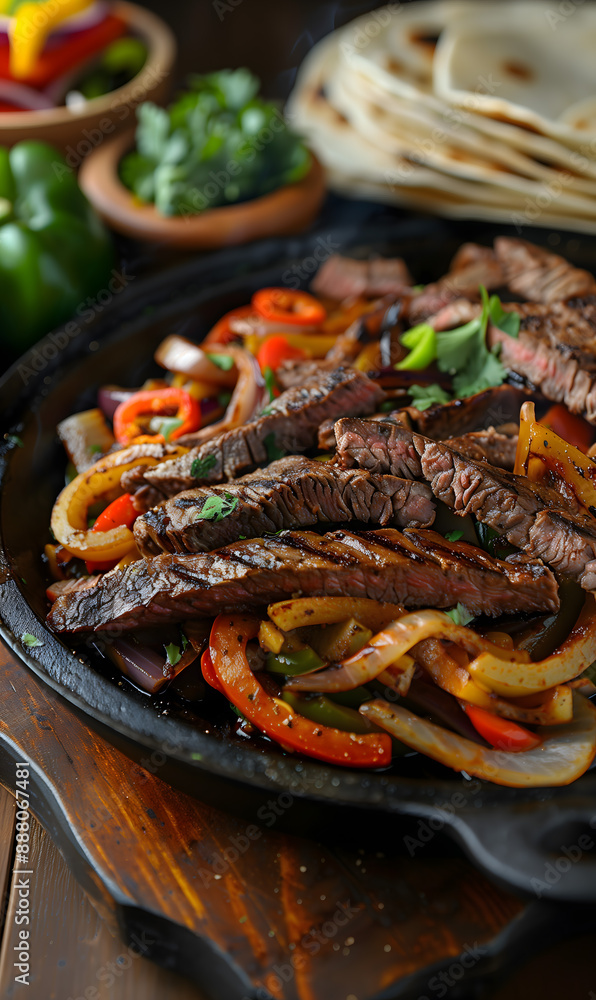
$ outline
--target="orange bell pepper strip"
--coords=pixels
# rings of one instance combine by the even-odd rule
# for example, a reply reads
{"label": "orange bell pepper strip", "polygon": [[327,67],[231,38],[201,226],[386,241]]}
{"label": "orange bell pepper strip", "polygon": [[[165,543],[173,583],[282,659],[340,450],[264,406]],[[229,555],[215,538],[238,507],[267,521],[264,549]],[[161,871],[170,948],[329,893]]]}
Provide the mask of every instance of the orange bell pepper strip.
{"label": "orange bell pepper strip", "polygon": [[391,760],[391,738],[385,733],[355,734],[316,724],[294,711],[283,701],[269,695],[249,666],[246,651],[247,641],[258,634],[259,621],[239,615],[222,615],[215,618],[210,637],[210,654],[214,674],[228,700],[258,729],[287,749],[330,763],[357,768],[375,768],[387,766]]}
{"label": "orange bell pepper strip", "polygon": [[326,311],[322,304],[313,296],[303,291],[284,288],[265,288],[259,290],[253,295],[252,302],[254,309],[265,319],[271,322],[316,327],[326,320]]}
{"label": "orange bell pepper strip", "polygon": [[532,482],[540,482],[551,477],[553,486],[566,496],[572,491],[579,502],[592,514],[596,508],[596,462],[543,424],[536,421],[534,404],[526,401],[522,406],[520,414],[520,427],[514,472],[519,475],[526,475]]}
{"label": "orange bell pepper strip", "polygon": [[263,373],[268,368],[275,372],[286,360],[305,360],[309,357],[305,351],[292,345],[286,336],[279,334],[266,338],[259,349],[257,355],[257,360]]}
{"label": "orange bell pepper strip", "polygon": [[594,438],[594,428],[581,416],[571,413],[564,404],[559,403],[552,406],[542,418],[540,423],[554,432],[570,444],[583,452],[587,452]]}
{"label": "orange bell pepper strip", "polygon": [[[171,387],[167,388],[139,391],[120,403],[114,414],[114,435],[119,444],[126,445],[144,432],[141,424],[142,418],[159,416],[164,417],[173,415],[182,422],[167,435],[167,440],[174,440],[189,432],[197,430],[201,424],[201,412],[199,403],[186,391],[180,388]],[[154,440],[164,440],[163,435],[157,435]]]}
{"label": "orange bell pepper strip", "polygon": [[224,345],[239,340],[239,334],[234,331],[231,327],[231,322],[236,319],[244,319],[255,314],[254,306],[250,305],[241,306],[226,313],[211,329],[206,336],[203,342],[204,345],[213,344],[220,344]]}

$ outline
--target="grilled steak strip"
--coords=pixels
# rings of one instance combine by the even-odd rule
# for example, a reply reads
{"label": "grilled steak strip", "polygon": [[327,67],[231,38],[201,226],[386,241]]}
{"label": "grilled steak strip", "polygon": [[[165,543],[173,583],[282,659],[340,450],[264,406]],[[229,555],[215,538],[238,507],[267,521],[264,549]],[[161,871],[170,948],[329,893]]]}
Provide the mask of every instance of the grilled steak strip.
{"label": "grilled steak strip", "polygon": [[[177,459],[147,470],[143,479],[167,497],[199,485],[234,479],[255,468],[267,464],[275,450],[285,453],[303,452],[316,445],[319,424],[328,416],[372,413],[384,396],[383,391],[372,381],[354,369],[339,368],[329,372],[325,371],[306,385],[286,390],[266,408],[266,413],[242,426],[219,435]],[[209,463],[202,474],[193,473],[193,465],[197,460]],[[132,475],[123,483],[125,490],[134,479]]]}
{"label": "grilled steak strip", "polygon": [[506,283],[512,292],[534,302],[550,304],[574,296],[581,296],[596,293],[596,279],[587,271],[576,268],[561,256],[552,253],[525,240],[503,236],[497,238],[494,243],[496,256],[503,270]]}
{"label": "grilled steak strip", "polygon": [[401,258],[378,258],[363,260],[358,260],[333,254],[322,264],[310,285],[314,293],[338,300],[364,295],[372,298],[389,294],[398,295],[410,290],[413,280],[405,263]]}
{"label": "grilled steak strip", "polygon": [[522,559],[499,561],[464,543],[447,543],[433,532],[400,532],[392,528],[359,534],[343,531],[320,535],[306,531],[287,532],[280,536],[242,541],[208,554],[164,554],[106,574],[101,585],[60,597],[51,608],[47,623],[57,632],[77,632],[115,628],[123,629],[257,607],[301,593],[310,595],[361,596],[411,606],[450,607],[460,601],[472,612],[492,615],[523,610],[555,610],[558,605],[556,580],[540,562]]}
{"label": "grilled steak strip", "polygon": [[[342,523],[352,521],[375,524],[418,527],[432,524],[435,512],[430,490],[426,485],[389,476],[377,476],[361,470],[344,470],[307,459],[298,469],[293,461],[280,460],[272,474],[269,469],[225,485],[195,488],[166,501],[136,520],[134,531],[137,546],[143,555],[150,556],[164,552],[207,552],[243,538],[252,538],[284,529],[308,527],[320,523]],[[200,516],[206,502],[213,496],[233,498],[235,508],[221,520],[205,519]]]}
{"label": "grilled steak strip", "polygon": [[449,438],[444,442],[460,454],[475,461],[482,461],[487,462],[491,465],[510,471],[514,469],[518,438],[517,434],[502,434],[493,427],[484,430],[465,434],[459,437]]}
{"label": "grilled steak strip", "polygon": [[591,516],[573,509],[570,502],[553,489],[528,482],[526,478],[465,458],[446,444],[432,441],[400,425],[376,423],[364,420],[347,419],[336,422],[339,459],[347,466],[357,464],[372,471],[424,479],[429,483],[434,496],[462,516],[471,514],[505,536],[509,542],[534,557],[542,559],[562,574],[577,581],[587,591],[596,586],[596,522]]}

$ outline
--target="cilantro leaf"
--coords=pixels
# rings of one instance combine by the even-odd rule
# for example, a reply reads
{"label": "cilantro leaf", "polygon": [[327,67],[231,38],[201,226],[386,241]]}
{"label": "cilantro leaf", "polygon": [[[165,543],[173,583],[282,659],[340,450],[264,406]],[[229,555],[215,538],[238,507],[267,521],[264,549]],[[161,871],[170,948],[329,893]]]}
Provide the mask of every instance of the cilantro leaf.
{"label": "cilantro leaf", "polygon": [[275,434],[272,432],[264,438],[263,443],[266,449],[269,462],[272,462],[282,458],[286,455],[286,452],[282,449],[278,447],[275,441]]}
{"label": "cilantro leaf", "polygon": [[166,653],[167,661],[170,666],[175,666],[179,662],[181,658],[181,654],[180,647],[173,642],[165,647]]}
{"label": "cilantro leaf", "polygon": [[230,355],[206,353],[207,358],[220,369],[224,371],[230,371],[234,365],[234,359]]}
{"label": "cilantro leaf", "polygon": [[29,633],[23,633],[21,636],[21,641],[24,646],[28,648],[34,648],[43,646],[45,644],[43,642],[33,635]]}
{"label": "cilantro leaf", "polygon": [[458,541],[462,538],[464,534],[462,530],[455,530],[446,533],[444,537],[448,541]]}
{"label": "cilantro leaf", "polygon": [[466,626],[469,622],[473,620],[475,616],[469,613],[465,607],[459,602],[457,606],[449,611],[445,612],[452,620],[457,625],[462,626]]}
{"label": "cilantro leaf", "polygon": [[497,295],[492,295],[489,301],[489,316],[492,323],[502,331],[513,338],[517,338],[519,333],[521,319],[517,312],[505,311]]}
{"label": "cilantro leaf", "polygon": [[238,497],[234,497],[227,491],[222,494],[213,495],[207,498],[201,510],[196,513],[196,519],[213,520],[217,522],[223,519],[234,511],[239,503]]}
{"label": "cilantro leaf", "polygon": [[434,383],[428,386],[412,385],[409,390],[413,404],[418,410],[422,411],[436,404],[444,404],[449,402],[451,398],[438,384]]}
{"label": "cilantro leaf", "polygon": [[192,462],[190,471],[192,476],[195,478],[204,478],[211,469],[215,467],[216,463],[216,458],[215,454],[211,453],[202,458],[197,458]]}
{"label": "cilantro leaf", "polygon": [[453,386],[455,395],[460,398],[465,398],[490,387],[501,385],[508,373],[498,358],[499,347],[489,350],[486,343],[486,338],[490,309],[490,301],[485,286],[480,286],[483,307],[481,316],[454,330],[437,333],[437,362],[440,370],[449,372],[454,375]]}

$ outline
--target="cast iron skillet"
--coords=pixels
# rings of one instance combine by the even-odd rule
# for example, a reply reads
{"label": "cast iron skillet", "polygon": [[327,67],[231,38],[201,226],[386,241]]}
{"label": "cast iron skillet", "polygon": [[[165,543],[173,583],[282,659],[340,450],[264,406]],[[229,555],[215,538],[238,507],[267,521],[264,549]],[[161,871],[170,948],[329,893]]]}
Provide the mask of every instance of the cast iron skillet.
{"label": "cast iron skillet", "polygon": [[[278,794],[298,798],[305,816],[337,814],[343,809],[376,810],[410,823],[414,838],[444,827],[485,871],[513,888],[553,898],[585,902],[596,899],[596,855],[572,850],[583,833],[596,839],[596,773],[587,774],[568,788],[519,791],[467,779],[424,761],[383,773],[366,773],[336,768],[228,738],[200,717],[190,725],[183,715],[163,714],[149,699],[94,665],[85,651],[75,650],[45,629],[45,578],[39,554],[48,538],[49,511],[63,482],[64,455],[55,435],[56,424],[69,414],[94,405],[97,386],[111,382],[138,386],[154,369],[151,353],[169,331],[199,338],[223,312],[248,300],[252,291],[267,284],[306,284],[323,257],[340,248],[356,256],[397,253],[405,257],[420,282],[438,277],[457,248],[468,238],[489,243],[498,230],[474,224],[449,224],[429,219],[411,219],[375,227],[334,229],[291,240],[273,240],[184,263],[154,277],[134,280],[98,313],[82,315],[76,335],[50,335],[13,366],[0,383],[4,432],[18,435],[24,447],[4,439],[0,461],[0,583],[1,635],[31,670],[61,694],[131,756],[146,761],[148,754],[159,755],[161,775],[201,798],[215,798],[222,807],[252,808]],[[596,250],[577,239],[539,231],[527,235],[596,270]],[[44,640],[42,647],[26,651],[18,638],[27,631]]]}

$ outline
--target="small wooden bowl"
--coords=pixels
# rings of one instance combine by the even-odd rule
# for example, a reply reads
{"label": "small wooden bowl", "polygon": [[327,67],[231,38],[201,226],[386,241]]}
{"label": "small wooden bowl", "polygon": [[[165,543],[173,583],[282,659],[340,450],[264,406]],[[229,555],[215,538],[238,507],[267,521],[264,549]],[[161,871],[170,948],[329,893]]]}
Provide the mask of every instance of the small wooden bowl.
{"label": "small wooden bowl", "polygon": [[308,227],[317,214],[325,195],[325,178],[323,168],[313,155],[311,169],[303,179],[296,183],[287,185],[269,194],[237,204],[209,209],[201,213],[175,217],[162,216],[152,205],[141,204],[121,182],[118,172],[120,160],[134,145],[134,133],[128,132],[106,142],[85,159],[79,175],[80,186],[101,217],[116,231],[133,238],[186,249],[212,249],[245,243],[260,238],[298,233]]}
{"label": "small wooden bowl", "polygon": [[131,30],[145,42],[148,52],[145,64],[139,73],[124,86],[86,102],[81,111],[62,106],[45,110],[0,112],[0,144],[11,146],[22,140],[37,140],[49,142],[66,154],[68,165],[76,169],[91,151],[135,120],[135,111],[139,104],[150,99],[161,104],[167,99],[171,86],[171,73],[176,57],[176,42],[170,29],[159,17],[142,7],[124,0],[116,0],[111,6],[111,11],[126,22]]}

